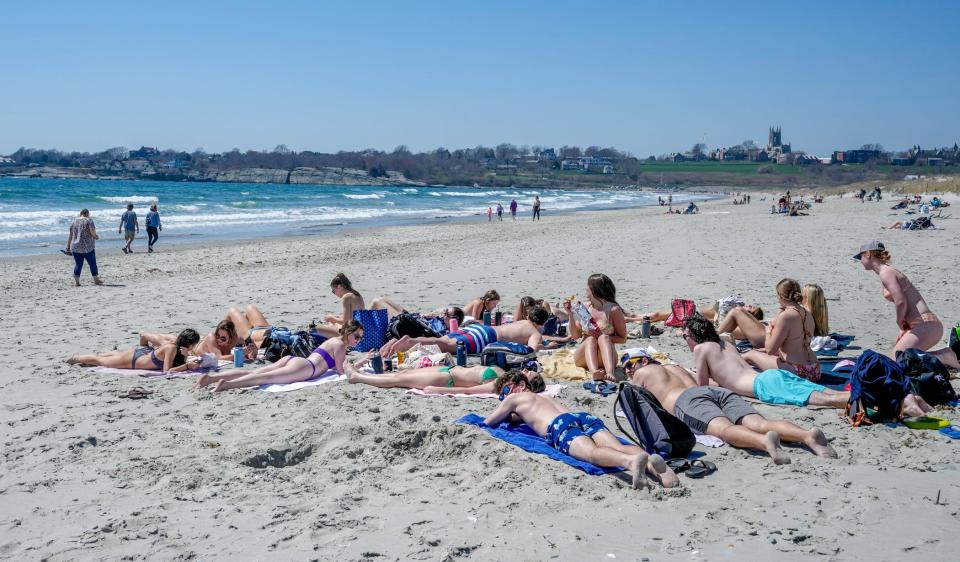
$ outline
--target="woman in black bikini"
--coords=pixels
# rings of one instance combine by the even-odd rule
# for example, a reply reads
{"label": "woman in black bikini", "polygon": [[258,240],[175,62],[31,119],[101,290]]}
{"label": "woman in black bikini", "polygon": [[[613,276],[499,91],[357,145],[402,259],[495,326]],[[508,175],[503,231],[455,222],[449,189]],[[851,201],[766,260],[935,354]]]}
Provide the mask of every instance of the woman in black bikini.
{"label": "woman in black bikini", "polygon": [[152,370],[168,372],[195,369],[198,364],[193,362],[188,363],[186,358],[189,350],[199,342],[200,338],[196,331],[191,329],[186,329],[178,335],[175,342],[163,344],[156,348],[145,346],[140,346],[122,351],[112,351],[95,354],[75,354],[64,361],[69,364],[77,364],[120,369],[131,369]]}

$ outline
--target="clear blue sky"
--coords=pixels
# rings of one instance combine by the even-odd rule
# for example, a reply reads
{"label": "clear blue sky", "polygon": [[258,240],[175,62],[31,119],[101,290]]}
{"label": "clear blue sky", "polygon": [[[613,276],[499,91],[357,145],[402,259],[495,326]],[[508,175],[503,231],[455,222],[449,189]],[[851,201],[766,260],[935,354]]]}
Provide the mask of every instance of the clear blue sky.
{"label": "clear blue sky", "polygon": [[778,123],[795,148],[823,155],[832,150],[878,142],[889,149],[952,144],[960,140],[960,1],[934,1],[919,3],[878,1],[805,2],[568,2],[498,1],[476,2],[288,2],[135,2],[3,2],[0,14],[0,155],[22,146],[92,151],[114,146],[222,150],[271,149],[282,142],[294,150],[387,149],[403,143],[416,150],[498,144],[591,145],[615,146],[641,156],[688,149],[703,136],[710,147],[730,145],[750,138],[765,143],[767,127]]}

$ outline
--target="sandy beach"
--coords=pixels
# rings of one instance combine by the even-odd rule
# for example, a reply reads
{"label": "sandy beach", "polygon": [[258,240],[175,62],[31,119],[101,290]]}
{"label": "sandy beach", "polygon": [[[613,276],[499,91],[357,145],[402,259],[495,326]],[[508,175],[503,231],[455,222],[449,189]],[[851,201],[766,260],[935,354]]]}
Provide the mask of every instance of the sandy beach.
{"label": "sandy beach", "polygon": [[[255,302],[273,324],[302,327],[336,308],[328,283],[336,272],[344,271],[367,300],[385,295],[416,311],[464,303],[494,287],[508,312],[524,294],[556,300],[583,291],[588,274],[601,271],[615,280],[619,303],[630,312],[665,308],[674,296],[702,303],[734,294],[776,312],[775,284],[784,276],[821,285],[829,300],[831,329],[856,336],[854,346],[888,351],[897,335],[893,305],[883,299],[878,278],[850,259],[862,242],[879,238],[947,326],[960,321],[957,275],[960,247],[957,218],[934,221],[942,230],[916,232],[880,230],[894,220],[891,197],[878,204],[831,196],[807,217],[769,215],[771,199],[753,195],[753,205],[733,206],[728,199],[705,203],[699,216],[665,216],[660,208],[580,213],[532,221],[472,222],[347,231],[343,234],[182,247],[146,254],[142,237],[133,255],[122,255],[118,243],[96,248],[105,287],[93,287],[85,270],[81,288],[72,287],[72,259],[61,255],[0,259],[0,299],[8,328],[7,344],[0,352],[2,459],[0,466],[0,558],[16,560],[137,559],[448,560],[946,560],[960,547],[960,476],[956,442],[936,432],[884,426],[853,428],[836,411],[758,405],[761,413],[824,429],[841,458],[824,460],[800,448],[788,448],[794,463],[777,467],[767,457],[728,447],[703,450],[719,472],[671,490],[637,491],[615,476],[595,477],[495,440],[476,427],[453,424],[462,414],[491,412],[497,400],[426,397],[342,382],[277,395],[250,389],[216,394],[191,391],[192,380],[103,375],[61,362],[70,353],[133,347],[140,329],[209,332],[229,306]],[[572,409],[589,411],[613,426],[613,399],[590,394],[574,382],[558,398]],[[692,354],[670,329],[648,343],[688,366]],[[148,399],[133,401],[117,396],[138,384],[155,391]],[[957,410],[941,406],[936,414],[960,423]]]}

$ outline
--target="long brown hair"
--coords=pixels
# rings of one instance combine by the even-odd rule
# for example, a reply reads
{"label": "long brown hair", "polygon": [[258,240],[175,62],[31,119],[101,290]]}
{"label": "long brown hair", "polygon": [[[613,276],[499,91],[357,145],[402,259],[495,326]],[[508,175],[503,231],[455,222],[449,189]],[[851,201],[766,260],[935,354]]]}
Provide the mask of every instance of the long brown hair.
{"label": "long brown hair", "polygon": [[501,300],[499,293],[495,290],[492,289],[485,292],[483,296],[480,298],[481,304],[481,313],[487,310],[488,303]]}
{"label": "long brown hair", "polygon": [[344,273],[338,272],[330,283],[331,290],[339,286],[348,292],[352,293],[358,297],[362,298],[359,292],[353,288],[351,282]]}
{"label": "long brown hair", "polygon": [[802,293],[800,285],[796,280],[788,278],[783,278],[776,286],[776,290],[779,297],[798,304],[802,303]]}
{"label": "long brown hair", "polygon": [[352,319],[343,324],[339,332],[345,344],[348,336],[358,331],[363,330],[362,324],[358,320]]}
{"label": "long brown hair", "polygon": [[616,289],[612,280],[604,274],[599,273],[588,276],[587,284],[594,296],[598,299],[618,305],[616,298]]}
{"label": "long brown hair", "polygon": [[228,335],[229,341],[233,342],[238,339],[237,334],[234,323],[230,320],[222,320],[216,327],[214,331],[214,336],[215,338],[218,331],[225,331]]}

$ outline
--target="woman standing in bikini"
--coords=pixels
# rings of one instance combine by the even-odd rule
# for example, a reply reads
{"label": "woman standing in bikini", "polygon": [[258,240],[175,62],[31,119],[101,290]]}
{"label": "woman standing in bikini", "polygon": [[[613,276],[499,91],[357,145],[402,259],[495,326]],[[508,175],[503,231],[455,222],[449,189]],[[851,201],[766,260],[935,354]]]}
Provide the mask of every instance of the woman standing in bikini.
{"label": "woman standing in bikini", "polygon": [[[903,273],[889,265],[891,257],[881,241],[873,241],[861,246],[860,252],[853,257],[861,263],[864,269],[876,273],[880,278],[884,298],[895,304],[896,320],[899,332],[895,345],[890,355],[894,357],[898,351],[914,348],[926,351],[938,343],[943,335],[943,325],[939,318],[931,310],[915,286]],[[953,343],[956,349],[946,348],[929,352],[946,365],[955,369],[959,368],[960,343]]]}
{"label": "woman standing in bikini", "polygon": [[338,374],[349,374],[355,372],[355,366],[346,359],[347,347],[354,346],[363,338],[363,326],[354,320],[349,320],[341,330],[340,337],[330,338],[314,350],[308,357],[286,356],[275,363],[252,371],[240,370],[232,370],[217,374],[205,374],[198,379],[193,388],[198,389],[214,384],[213,390],[217,392],[232,388],[241,388],[279,383],[283,384],[310,380],[333,370]]}
{"label": "woman standing in bikini", "polygon": [[66,363],[105,367],[116,369],[133,369],[169,372],[187,370],[195,368],[196,363],[187,363],[187,357],[189,350],[199,342],[199,336],[194,329],[186,329],[179,334],[174,342],[165,343],[155,348],[148,346],[140,346],[123,351],[112,351],[95,354],[75,354],[65,360]]}
{"label": "woman standing in bikini", "polygon": [[802,304],[803,297],[799,283],[792,279],[782,279],[776,287],[780,308],[780,312],[771,324],[770,332],[765,339],[764,348],[751,350],[742,356],[748,363],[762,370],[773,369],[782,369],[792,372],[801,377],[816,382],[820,377],[820,366],[815,354],[810,347],[810,341],[815,329],[815,322],[813,316]]}
{"label": "woman standing in bikini", "polygon": [[624,312],[616,301],[616,289],[611,279],[603,274],[593,274],[587,279],[586,296],[588,301],[587,308],[597,327],[593,329],[589,326],[582,326],[573,311],[570,299],[564,302],[563,307],[569,317],[569,337],[581,340],[574,352],[574,359],[577,366],[588,370],[594,380],[614,380],[614,374],[619,365],[615,345],[624,343],[627,338],[626,322]]}

